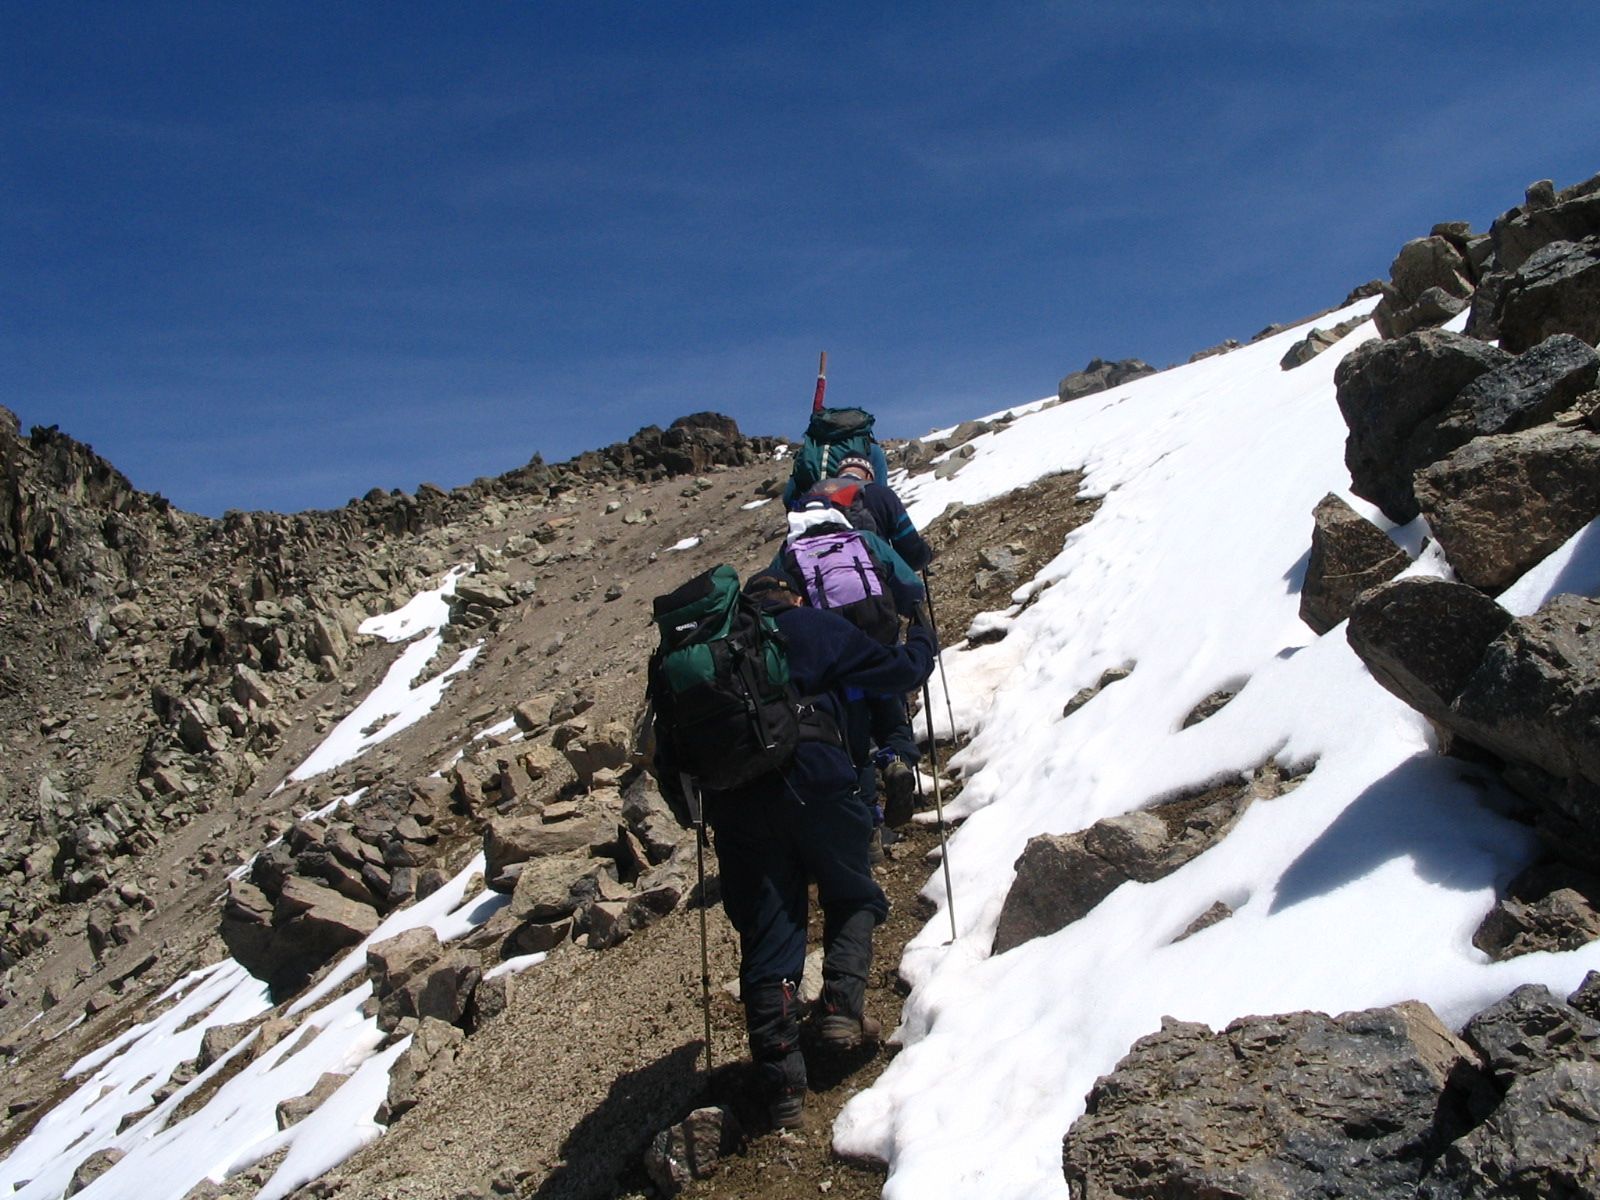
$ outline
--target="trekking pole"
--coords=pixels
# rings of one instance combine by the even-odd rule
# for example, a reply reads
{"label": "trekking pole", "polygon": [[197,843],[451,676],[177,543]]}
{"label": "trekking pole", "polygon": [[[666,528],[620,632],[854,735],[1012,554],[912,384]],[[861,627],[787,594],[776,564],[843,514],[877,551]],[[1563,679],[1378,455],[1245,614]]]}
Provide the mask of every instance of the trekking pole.
{"label": "trekking pole", "polygon": [[947,903],[953,942],[957,936],[956,920],[954,914],[953,890],[950,872],[945,820],[943,812],[936,741],[933,723],[930,688],[925,680],[922,687],[929,742],[929,754],[933,764],[932,779],[932,791],[934,796],[941,851],[941,863],[944,875]]}
{"label": "trekking pole", "polygon": [[818,376],[814,394],[812,410],[813,414],[820,412],[824,406],[824,398],[826,387],[826,373],[827,351],[822,351],[820,356]]}
{"label": "trekking pole", "polygon": [[692,825],[695,831],[698,887],[700,902],[699,924],[700,928],[702,1009],[704,1022],[707,1079],[713,1072],[712,1033],[710,1010],[710,980],[704,863],[705,825],[700,793],[688,775],[680,775],[689,808]]}
{"label": "trekking pole", "polygon": [[927,568],[925,566],[920,573],[924,586],[925,600],[930,627],[935,639],[936,653],[942,689],[944,693],[952,740],[956,738],[956,727],[953,714],[953,708],[942,656],[942,644],[939,639],[939,634]]}

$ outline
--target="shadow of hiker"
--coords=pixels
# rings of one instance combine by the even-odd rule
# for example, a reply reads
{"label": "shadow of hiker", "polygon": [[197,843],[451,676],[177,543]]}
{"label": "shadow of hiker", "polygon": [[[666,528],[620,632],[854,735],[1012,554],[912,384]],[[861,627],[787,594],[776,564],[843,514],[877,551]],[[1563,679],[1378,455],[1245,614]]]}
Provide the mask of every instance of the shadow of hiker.
{"label": "shadow of hiker", "polygon": [[604,1099],[574,1126],[561,1146],[562,1162],[531,1195],[536,1200],[601,1200],[620,1194],[624,1181],[636,1176],[639,1187],[648,1185],[640,1161],[655,1134],[683,1116],[704,1096],[705,1076],[698,1069],[704,1045],[698,1040],[684,1044],[642,1068],[617,1076]]}
{"label": "shadow of hiker", "polygon": [[1491,807],[1490,798],[1505,794],[1499,781],[1487,771],[1459,760],[1418,754],[1368,786],[1282,873],[1269,911],[1275,913],[1363,878],[1395,858],[1409,858],[1418,877],[1447,889],[1466,891],[1498,886],[1534,857],[1538,842],[1533,830],[1510,821]]}

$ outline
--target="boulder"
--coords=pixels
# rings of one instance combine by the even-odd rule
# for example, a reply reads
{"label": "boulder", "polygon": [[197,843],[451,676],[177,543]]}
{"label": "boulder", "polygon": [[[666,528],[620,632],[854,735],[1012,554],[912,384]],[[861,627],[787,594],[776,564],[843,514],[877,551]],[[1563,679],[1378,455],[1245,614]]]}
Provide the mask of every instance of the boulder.
{"label": "boulder", "polygon": [[1472,1052],[1419,1003],[1331,1017],[1315,1013],[1243,1018],[1215,1035],[1206,1026],[1165,1019],[1160,1031],[1137,1041],[1112,1074],[1097,1081],[1087,1100],[1087,1110],[1063,1139],[1063,1170],[1073,1200],[1118,1196],[1350,1198],[1413,1200],[1426,1169],[1445,1143],[1466,1124],[1440,1100],[1448,1085],[1462,1086],[1474,1073]]}
{"label": "boulder", "polygon": [[1409,565],[1409,557],[1383,531],[1354,511],[1344,500],[1330,492],[1316,507],[1309,560],[1301,593],[1299,610],[1301,619],[1317,634],[1325,633],[1347,617],[1356,598],[1367,589],[1387,581]]}
{"label": "boulder", "polygon": [[1382,298],[1371,316],[1383,338],[1396,338],[1420,329],[1441,324],[1464,309],[1475,288],[1475,272],[1463,251],[1453,239],[1438,234],[1406,242],[1391,266],[1391,282],[1383,287]]}
{"label": "boulder", "polygon": [[528,859],[516,877],[509,912],[515,921],[551,922],[571,915],[579,902],[572,885],[589,870],[591,861],[587,856],[559,855]]}
{"label": "boulder", "polygon": [[1493,641],[1511,624],[1512,616],[1477,588],[1429,577],[1395,580],[1364,593],[1353,605],[1346,634],[1351,645],[1379,683],[1429,718],[1442,721]]}
{"label": "boulder", "polygon": [[391,1066],[387,1098],[378,1119],[384,1123],[390,1123],[415,1106],[420,1097],[422,1080],[432,1072],[454,1061],[465,1038],[463,1031],[453,1025],[428,1016],[420,1022],[410,1044]]}
{"label": "boulder", "polygon": [[296,988],[299,981],[320,967],[340,951],[360,942],[377,929],[379,918],[373,905],[359,902],[296,874],[289,878],[274,908],[273,956],[281,968],[290,968],[287,976],[275,971],[269,979],[278,998],[283,990]]}
{"label": "boulder", "polygon": [[1255,799],[1280,794],[1291,785],[1271,762],[1259,769],[1251,780],[1235,779],[1166,800],[1150,809],[1107,818],[1076,834],[1032,837],[1016,862],[1017,874],[1003,904],[991,952],[998,954],[1032,939],[1052,933],[1083,917],[1118,887],[1130,881],[1153,882],[1168,875],[1220,840]]}
{"label": "boulder", "polygon": [[622,792],[622,815],[632,833],[640,840],[651,863],[659,864],[671,857],[675,848],[686,839],[687,819],[680,821],[662,794],[653,777],[642,771]]}
{"label": "boulder", "polygon": [[1600,1022],[1555,997],[1545,987],[1530,984],[1516,988],[1511,994],[1473,1016],[1462,1031],[1462,1038],[1479,1053],[1491,1076],[1502,1090],[1510,1088],[1517,1079],[1532,1075],[1564,1061],[1600,1062]]}
{"label": "boulder", "polygon": [[1517,354],[1555,334],[1568,333],[1591,345],[1600,342],[1600,236],[1591,236],[1579,242],[1555,241],[1535,251],[1504,285],[1495,319],[1501,346]]}
{"label": "boulder", "polygon": [[526,733],[535,735],[549,727],[556,697],[542,693],[520,703],[513,710],[513,717],[518,727]]}
{"label": "boulder", "polygon": [[1031,838],[1015,864],[1016,877],[1008,891],[996,929],[992,953],[999,954],[1038,937],[1048,935],[1083,917],[1118,887],[1129,880],[1126,875],[1085,849],[1082,834],[1056,835],[1042,834]]}
{"label": "boulder", "polygon": [[391,1033],[405,1018],[433,1018],[451,1025],[460,1024],[467,1013],[473,992],[482,976],[481,965],[476,955],[464,949],[449,949],[420,969],[405,982],[381,998],[377,1018],[380,1029]]}
{"label": "boulder", "polygon": [[435,930],[425,925],[406,930],[395,936],[368,946],[366,954],[368,973],[372,981],[373,995],[380,999],[409,982],[439,959],[444,952]]}
{"label": "boulder", "polygon": [[276,1107],[275,1114],[278,1130],[284,1130],[296,1124],[314,1112],[342,1086],[348,1077],[334,1072],[324,1072],[309,1091],[300,1096],[280,1101]]}
{"label": "boulder", "polygon": [[1466,1200],[1481,1197],[1562,1197],[1577,1200],[1600,1200],[1600,1062],[1564,1062],[1516,1081],[1484,1123],[1464,1137],[1449,1145],[1417,1194],[1420,1200]]}
{"label": "boulder", "polygon": [[1081,370],[1070,374],[1059,380],[1058,397],[1063,403],[1109,389],[1138,378],[1155,373],[1155,368],[1136,358],[1110,362],[1095,357]]}
{"label": "boulder", "polygon": [[1502,270],[1513,271],[1522,266],[1535,251],[1554,241],[1578,241],[1600,234],[1600,175],[1557,192],[1549,180],[1540,181],[1528,188],[1525,204],[1509,210],[1493,223],[1490,233],[1496,265]]}
{"label": "boulder", "polygon": [[587,720],[575,719],[558,726],[552,739],[554,746],[565,756],[581,783],[587,786],[593,783],[596,775],[603,770],[617,770],[628,762],[631,754],[631,733],[627,727],[617,722],[609,722],[598,729],[592,729]]}
{"label": "boulder", "polygon": [[485,877],[493,889],[507,893],[514,889],[515,879],[506,869],[534,858],[588,852],[613,840],[614,830],[608,825],[595,819],[580,819],[547,824],[538,817],[510,817],[489,820],[484,833]]}
{"label": "boulder", "polygon": [[1416,470],[1438,459],[1455,445],[1438,437],[1437,428],[1456,397],[1473,380],[1510,360],[1506,353],[1475,339],[1439,330],[1428,330],[1399,338],[1363,343],[1346,356],[1335,371],[1336,399],[1349,429],[1345,453],[1354,493],[1375,503],[1396,523],[1410,522],[1419,512],[1411,480]]}
{"label": "boulder", "polygon": [[1595,387],[1600,359],[1593,348],[1569,334],[1556,334],[1506,363],[1483,374],[1465,387],[1451,405],[1451,412],[1440,425],[1440,433],[1459,446],[1481,435],[1515,432],[1548,422],[1558,413],[1572,406],[1582,394]]}
{"label": "boulder", "polygon": [[240,1022],[231,1024],[208,1026],[202,1038],[197,1060],[197,1067],[203,1071],[222,1059],[225,1055],[253,1032],[255,1028],[255,1022]]}
{"label": "boulder", "polygon": [[125,1157],[127,1151],[114,1147],[108,1147],[94,1152],[84,1159],[74,1171],[63,1195],[70,1197],[82,1191],[108,1171]]}
{"label": "boulder", "polygon": [[1450,725],[1505,758],[1529,763],[1561,779],[1576,776],[1600,783],[1600,744],[1593,736],[1600,706],[1600,601],[1565,594],[1556,596],[1536,613],[1513,620],[1483,652],[1480,662],[1453,704]]}
{"label": "boulder", "polygon": [[1488,597],[1464,584],[1414,579],[1397,581],[1368,592],[1357,603],[1348,628],[1349,641],[1380,683],[1456,736],[1490,751],[1508,764],[1507,781],[1536,805],[1536,823],[1557,854],[1582,869],[1600,871],[1600,744],[1591,736],[1600,712],[1600,601],[1559,594],[1535,614],[1514,619]]}
{"label": "boulder", "polygon": [[1521,873],[1507,888],[1507,894],[1496,903],[1473,936],[1473,944],[1497,962],[1529,953],[1572,951],[1600,938],[1600,876],[1557,862],[1536,865]]}
{"label": "boulder", "polygon": [[730,1109],[719,1106],[696,1108],[682,1121],[663,1130],[653,1139],[644,1159],[646,1171],[660,1195],[671,1197],[693,1181],[708,1178],[714,1174],[721,1159],[736,1150],[742,1141],[742,1132]]}
{"label": "boulder", "polygon": [[1522,432],[1476,438],[1444,459],[1419,471],[1415,480],[1415,498],[1461,581],[1491,592],[1501,591],[1600,514],[1600,435],[1586,429],[1546,426]]}

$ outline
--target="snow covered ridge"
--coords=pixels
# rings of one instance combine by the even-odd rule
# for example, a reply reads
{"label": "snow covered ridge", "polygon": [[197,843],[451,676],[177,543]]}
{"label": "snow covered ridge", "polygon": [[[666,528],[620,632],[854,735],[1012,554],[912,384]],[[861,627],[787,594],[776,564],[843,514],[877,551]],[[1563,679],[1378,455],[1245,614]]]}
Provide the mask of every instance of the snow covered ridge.
{"label": "snow covered ridge", "polygon": [[[1003,641],[944,653],[956,721],[972,738],[955,760],[966,781],[954,809],[968,818],[949,845],[960,936],[951,945],[942,911],[908,947],[901,970],[914,983],[897,1036],[906,1047],[876,1083],[846,1105],[835,1131],[836,1148],[891,1163],[885,1196],[1065,1197],[1060,1143],[1095,1080],[1166,1015],[1219,1027],[1246,1013],[1353,1010],[1419,998],[1453,1024],[1524,982],[1567,994],[1600,962],[1600,945],[1491,963],[1469,940],[1505,882],[1537,854],[1532,831],[1499,815],[1487,771],[1438,754],[1428,722],[1374,683],[1338,629],[1316,638],[1297,615],[1314,506],[1331,491],[1386,528],[1393,524],[1351,492],[1333,376],[1345,354],[1374,335],[1369,323],[1311,362],[1287,372],[1278,363],[1307,327],[1069,403],[1026,414],[977,438],[959,475],[912,477],[904,494],[919,526],[953,503],[991,500],[1049,472],[1080,465],[1101,508],[1017,594]],[[1001,954],[990,953],[1019,855],[1037,833],[1068,833],[1267,764],[1309,773],[1293,792],[1249,807],[1223,841],[1163,879],[1121,885],[1079,921]],[[1132,664],[1131,672],[1064,718],[1067,703],[1110,671]],[[1219,690],[1236,694],[1216,716],[1184,728],[1190,710]],[[1186,938],[1175,940],[1220,900],[1232,915]],[[1446,576],[1449,567],[1436,551],[1414,562],[1412,574]],[[1578,550],[1579,535],[1540,571],[1548,582]],[[935,877],[924,895],[943,909],[945,892]],[[1370,300],[1326,319],[1341,321],[1372,309]]]}

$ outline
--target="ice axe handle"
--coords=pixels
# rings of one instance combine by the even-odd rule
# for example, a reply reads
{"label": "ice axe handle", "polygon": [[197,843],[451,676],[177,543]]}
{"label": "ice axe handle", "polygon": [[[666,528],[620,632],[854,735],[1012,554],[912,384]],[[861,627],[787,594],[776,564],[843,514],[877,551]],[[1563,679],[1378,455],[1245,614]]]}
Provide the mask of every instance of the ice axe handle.
{"label": "ice axe handle", "polygon": [[823,409],[826,386],[826,374],[827,352],[823,350],[820,354],[818,376],[814,394],[812,412],[817,413]]}

